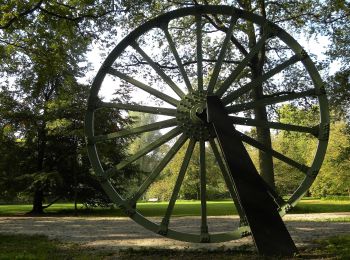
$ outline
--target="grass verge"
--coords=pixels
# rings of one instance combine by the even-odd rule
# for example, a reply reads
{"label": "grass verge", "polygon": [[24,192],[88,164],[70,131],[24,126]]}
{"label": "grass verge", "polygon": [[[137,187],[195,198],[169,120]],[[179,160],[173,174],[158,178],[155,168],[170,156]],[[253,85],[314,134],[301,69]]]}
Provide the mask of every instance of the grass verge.
{"label": "grass verge", "polygon": [[[93,259],[91,256],[91,252],[87,252],[77,245],[73,244],[64,243],[54,240],[49,240],[46,236],[40,235],[0,234],[0,260],[15,259],[36,259],[40,260],[53,259]],[[101,254],[97,257],[104,256]]]}
{"label": "grass verge", "polygon": [[[301,200],[296,207],[292,209],[290,213],[298,214],[301,213],[316,213],[339,212],[350,212],[350,200],[333,200],[311,199]],[[207,203],[208,215],[211,216],[237,215],[237,212],[232,202],[223,200],[221,201],[210,201]],[[177,201],[172,216],[176,217],[183,216],[200,216],[200,201]],[[166,202],[140,202],[137,204],[137,208],[145,217],[158,216],[164,216],[168,203]],[[88,209],[79,204],[79,208],[76,214],[83,216],[125,216],[123,212],[119,209],[99,208]],[[32,205],[0,205],[0,216],[7,216],[22,215],[31,210]],[[53,205],[44,211],[48,215],[65,215],[72,216],[75,214],[73,205],[68,203],[59,203]]]}
{"label": "grass verge", "polygon": [[[46,236],[36,235],[24,235],[0,234],[0,259],[95,259],[187,259],[277,259],[275,258],[263,258],[254,253],[242,249],[232,250],[221,250],[207,251],[203,250],[197,251],[170,250],[164,249],[155,249],[135,250],[131,249],[119,251],[111,251],[105,250],[101,251],[83,247],[72,243],[65,243],[55,240],[49,240]],[[293,259],[350,259],[350,235],[342,235],[316,241],[318,247],[300,249],[300,254]]]}

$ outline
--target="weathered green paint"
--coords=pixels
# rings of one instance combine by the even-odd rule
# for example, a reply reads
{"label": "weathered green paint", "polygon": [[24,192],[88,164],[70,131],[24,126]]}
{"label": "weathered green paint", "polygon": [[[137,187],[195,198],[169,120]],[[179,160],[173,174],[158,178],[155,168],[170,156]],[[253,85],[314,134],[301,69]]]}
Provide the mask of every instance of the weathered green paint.
{"label": "weathered green paint", "polygon": [[144,106],[133,104],[127,104],[112,102],[101,102],[98,108],[113,108],[131,111],[135,111],[147,113],[165,115],[171,116],[175,116],[176,114],[176,109],[167,108]]}
{"label": "weathered green paint", "polygon": [[213,132],[209,124],[205,123],[199,118],[198,119],[197,113],[201,113],[205,109],[206,97],[206,93],[201,91],[194,91],[183,98],[179,104],[177,109],[177,113],[176,118],[177,116],[178,123],[182,131],[189,137],[194,138],[197,140],[208,140],[211,135],[212,137]]}
{"label": "weathered green paint", "polygon": [[206,193],[206,162],[205,155],[205,142],[206,141],[203,140],[199,141],[199,149],[200,155],[199,159],[200,167],[199,171],[200,171],[200,189],[201,211],[201,224],[200,228],[201,242],[210,242],[210,236],[208,233],[207,212],[207,206],[206,202],[207,198]]}
{"label": "weathered green paint", "polygon": [[197,14],[195,18],[196,20],[196,31],[197,47],[196,51],[197,55],[197,85],[198,83],[197,89],[200,91],[204,90],[203,89],[203,62],[202,43],[202,16],[198,14]]}
{"label": "weathered green paint", "polygon": [[[243,134],[241,136],[243,141],[298,169],[305,174],[305,178],[290,198],[286,202],[276,195],[276,199],[279,203],[281,216],[287,213],[301,198],[312,184],[320,168],[324,158],[327,146],[329,133],[329,116],[328,105],[324,85],[314,64],[300,45],[287,32],[257,15],[228,6],[198,6],[180,9],[162,15],[149,21],[135,29],[117,45],[106,59],[97,74],[92,85],[88,102],[88,108],[85,119],[85,132],[88,141],[87,147],[90,160],[94,170],[101,182],[103,188],[112,201],[120,207],[135,221],[146,228],[169,238],[191,242],[221,242],[240,238],[249,234],[250,230],[244,221],[245,215],[241,212],[236,198],[233,186],[220,153],[217,148],[214,140],[215,136],[209,126],[197,118],[197,114],[205,109],[205,102],[207,95],[212,92],[222,97],[224,105],[233,104],[225,108],[233,113],[260,106],[264,106],[304,97],[313,96],[318,99],[320,110],[320,125],[315,127],[307,127],[275,122],[268,122],[239,117],[232,117],[233,123],[238,124],[310,133],[318,137],[318,145],[314,161],[308,166],[299,163],[272,149],[268,149],[254,139]],[[240,214],[242,226],[235,230],[217,234],[210,234],[207,230],[206,201],[205,190],[206,181],[205,174],[205,153],[204,148],[206,141],[210,144],[230,193]],[[201,220],[201,230],[196,234],[192,234],[181,232],[168,228],[171,215],[174,206],[196,143],[200,143],[200,175],[202,215]],[[185,143],[188,138],[190,141],[166,212],[161,224],[157,224],[147,219],[134,209],[133,205],[137,201]],[[299,61],[313,81],[313,89],[307,91],[292,93],[275,97],[266,97],[260,101],[243,104],[237,104],[236,99],[290,66]],[[122,168],[155,149],[172,139],[177,140],[130,200],[122,197],[109,180]],[[174,126],[177,127],[153,142],[113,168],[107,170],[102,167],[96,147],[96,143],[116,138],[120,138]],[[259,26],[264,26],[264,34],[253,48],[244,58],[221,85],[216,85],[221,66],[224,61],[224,54],[230,50],[228,42],[236,19],[249,21]],[[260,77],[242,87],[232,91],[227,91],[249,63],[253,57],[272,36],[286,44],[294,53],[291,57],[270,70]],[[171,119],[104,135],[94,135],[94,114],[96,109],[108,109],[117,109],[170,116]],[[203,71],[202,30],[204,14],[219,15],[227,16],[231,22],[217,59],[212,76],[207,87],[203,85]],[[107,74],[117,77],[172,105],[174,108],[155,107],[133,104],[110,102],[102,102],[98,96],[102,84]],[[188,91],[183,92],[173,81],[140,47],[137,42],[139,37],[151,30],[161,27]],[[176,44],[173,40],[168,30],[169,21],[188,16],[195,18],[197,70],[197,82],[190,82],[176,48]],[[133,47],[162,79],[179,96],[175,98],[135,79],[113,67],[115,61],[127,47]],[[181,134],[180,138],[175,137]]]}

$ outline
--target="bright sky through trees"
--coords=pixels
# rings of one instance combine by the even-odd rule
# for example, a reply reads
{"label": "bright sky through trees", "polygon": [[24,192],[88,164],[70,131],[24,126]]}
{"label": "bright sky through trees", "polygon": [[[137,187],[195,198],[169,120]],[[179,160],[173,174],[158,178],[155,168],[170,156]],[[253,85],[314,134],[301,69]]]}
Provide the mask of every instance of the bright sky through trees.
{"label": "bright sky through trees", "polygon": [[[91,50],[87,54],[88,62],[91,63],[91,68],[88,74],[84,77],[80,79],[80,82],[85,83],[91,83],[96,75],[103,62],[106,57],[113,49],[123,38],[126,33],[121,33],[120,36],[115,36],[115,45],[110,47],[109,49],[103,49],[95,44],[91,46]],[[286,31],[298,40],[302,47],[311,55],[315,55],[316,59],[312,58],[315,63],[320,62],[326,58],[325,52],[330,42],[327,36],[315,35],[309,39],[304,35],[295,35],[290,31]],[[107,101],[111,97],[114,89],[120,82],[119,78],[115,78],[117,81],[107,80],[106,81],[103,88],[101,92],[103,96]],[[321,72],[322,73],[328,75],[326,76],[333,75],[339,68],[339,63],[333,62],[329,68],[329,71]],[[144,99],[147,95],[146,93],[140,90],[140,100]]]}

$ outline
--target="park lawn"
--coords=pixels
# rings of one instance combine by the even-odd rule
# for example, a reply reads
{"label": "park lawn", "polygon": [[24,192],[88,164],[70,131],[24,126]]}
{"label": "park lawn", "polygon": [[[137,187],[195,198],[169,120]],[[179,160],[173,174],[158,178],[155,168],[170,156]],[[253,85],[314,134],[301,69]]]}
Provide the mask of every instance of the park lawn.
{"label": "park lawn", "polygon": [[[22,215],[29,212],[32,208],[32,205],[28,204],[17,204],[13,205],[0,205],[0,215]],[[57,213],[58,214],[62,212],[74,212],[74,205],[71,203],[58,203],[51,205],[49,208],[45,209],[46,214],[47,213],[55,214]],[[82,208],[82,205],[79,205],[79,208]]]}
{"label": "park lawn", "polygon": [[[350,199],[346,200],[340,200],[306,199],[300,201],[296,207],[292,209],[290,213],[317,213],[340,212],[350,212]],[[215,216],[236,215],[237,213],[232,201],[226,200],[220,201],[211,201],[207,202],[208,216]],[[200,215],[200,201],[183,201],[179,200],[175,205],[172,216],[176,217],[183,216],[195,216]],[[145,216],[164,216],[168,203],[166,202],[138,202],[137,207],[138,211]],[[78,205],[77,215],[90,216],[125,216],[121,209],[99,208],[88,209],[83,207],[82,205]],[[6,216],[23,215],[31,210],[31,205],[0,205],[0,216]],[[74,205],[69,203],[57,203],[45,210],[47,215],[63,215],[74,216]]]}
{"label": "park lawn", "polygon": [[320,213],[341,212],[350,212],[350,199],[346,200],[322,199],[303,199],[289,212],[292,213],[296,214],[303,213]]}
{"label": "park lawn", "polygon": [[[99,250],[95,250],[91,248],[83,247],[73,243],[65,243],[55,240],[49,240],[46,236],[38,235],[0,234],[0,259],[55,259],[150,259],[166,259],[170,256],[174,259],[263,259],[252,252],[241,249],[225,251],[221,250],[214,250],[208,251],[204,250],[192,251],[187,251],[164,249],[154,249],[134,250],[130,249],[118,251]],[[304,258],[311,259],[350,259],[350,235],[343,235],[315,241],[319,246],[299,249],[299,255],[296,259]]]}
{"label": "park lawn", "polygon": [[[0,260],[7,259],[31,259],[35,260],[58,259],[94,259],[91,252],[80,247],[76,244],[70,243],[63,243],[56,240],[49,240],[46,236],[40,235],[33,235],[11,234],[0,234]],[[98,257],[102,258],[102,253],[99,253]]]}

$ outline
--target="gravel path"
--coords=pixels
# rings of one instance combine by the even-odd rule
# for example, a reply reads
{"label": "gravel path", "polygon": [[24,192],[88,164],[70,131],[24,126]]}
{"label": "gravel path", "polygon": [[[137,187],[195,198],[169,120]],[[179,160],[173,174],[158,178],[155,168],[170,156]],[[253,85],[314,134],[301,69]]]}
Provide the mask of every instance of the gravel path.
{"label": "gravel path", "polygon": [[[138,225],[128,218],[120,217],[0,217],[0,233],[45,234],[50,238],[68,242],[74,242],[79,244],[97,249],[111,249],[115,250],[129,248],[139,249],[144,248],[158,248],[196,250],[203,248],[208,249],[230,249],[242,246],[249,248],[253,248],[252,239],[248,237],[238,240],[223,243],[211,244],[195,244],[170,240],[153,233]],[[350,212],[338,213],[304,214],[287,215],[284,219],[288,229],[293,239],[298,247],[312,246],[312,241],[321,238],[350,232],[350,222],[327,222],[327,219],[350,217]],[[238,225],[238,217],[209,217],[208,221],[211,226],[216,227],[210,232],[218,232],[231,229]],[[182,217],[178,218],[174,218],[171,223],[176,230],[190,232],[195,232],[199,229],[198,224],[200,221],[198,217]],[[160,218],[152,218],[153,221],[158,222]]]}

